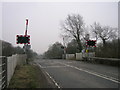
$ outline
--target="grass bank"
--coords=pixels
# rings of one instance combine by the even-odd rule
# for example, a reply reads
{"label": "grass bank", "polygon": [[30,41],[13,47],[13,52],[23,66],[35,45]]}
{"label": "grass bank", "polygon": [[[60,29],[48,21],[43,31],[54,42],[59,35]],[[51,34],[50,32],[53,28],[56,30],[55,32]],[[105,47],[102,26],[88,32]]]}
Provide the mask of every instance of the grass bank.
{"label": "grass bank", "polygon": [[15,70],[15,72],[12,78],[8,87],[9,88],[51,88],[52,87],[48,81],[47,80],[45,76],[39,68],[39,67],[35,65],[31,65],[29,64],[27,65],[21,66],[17,66]]}

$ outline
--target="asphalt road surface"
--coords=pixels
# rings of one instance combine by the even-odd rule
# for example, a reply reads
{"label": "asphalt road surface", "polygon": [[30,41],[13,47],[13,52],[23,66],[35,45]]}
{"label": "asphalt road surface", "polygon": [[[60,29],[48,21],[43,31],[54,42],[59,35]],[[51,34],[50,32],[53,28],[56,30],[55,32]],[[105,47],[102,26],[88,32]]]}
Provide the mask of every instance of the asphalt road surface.
{"label": "asphalt road surface", "polygon": [[118,79],[118,67],[109,66],[107,65],[95,64],[87,62],[81,61],[67,60],[51,59],[53,60],[45,59],[38,59],[35,61],[40,68],[44,70],[44,71],[47,75],[54,83],[58,88],[118,88],[120,83]]}

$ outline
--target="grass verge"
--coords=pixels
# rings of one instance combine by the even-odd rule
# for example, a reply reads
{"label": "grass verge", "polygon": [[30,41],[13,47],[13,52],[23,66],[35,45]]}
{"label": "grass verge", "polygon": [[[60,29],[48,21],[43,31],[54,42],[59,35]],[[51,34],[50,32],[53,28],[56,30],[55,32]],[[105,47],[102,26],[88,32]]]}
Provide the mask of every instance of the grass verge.
{"label": "grass verge", "polygon": [[21,66],[17,66],[14,74],[12,78],[8,87],[9,88],[43,88],[44,86],[42,82],[43,82],[42,77],[40,77],[41,75],[40,76],[41,73],[38,67],[37,66],[28,64],[28,65]]}

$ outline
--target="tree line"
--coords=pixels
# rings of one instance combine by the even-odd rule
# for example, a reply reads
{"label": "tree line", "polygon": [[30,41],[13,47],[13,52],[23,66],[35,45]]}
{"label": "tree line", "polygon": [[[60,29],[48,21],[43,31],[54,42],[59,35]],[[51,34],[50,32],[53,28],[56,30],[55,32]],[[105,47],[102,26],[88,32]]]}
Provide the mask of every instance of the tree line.
{"label": "tree line", "polygon": [[[8,57],[13,55],[14,54],[25,54],[24,49],[19,46],[14,47],[11,43],[1,40],[0,41],[0,45],[1,49],[0,47],[1,50],[0,50],[2,54],[2,56],[7,56]],[[31,58],[37,55],[37,53],[30,49],[27,54],[28,57]]]}
{"label": "tree line", "polygon": [[[86,49],[86,40],[92,40],[90,39],[96,40],[96,46],[93,50],[91,46],[91,52],[92,50],[96,53],[96,57],[100,57],[115,58],[120,58],[120,56],[119,54],[120,48],[118,48],[120,44],[120,40],[118,36],[118,28],[114,27],[113,27],[102,25],[98,22],[95,22],[88,27],[90,28],[87,28],[85,24],[82,16],[78,14],[69,14],[65,20],[61,23],[61,28],[62,32],[61,35],[63,39],[63,42],[67,42],[66,45],[64,45],[66,49],[66,53],[71,54],[79,53],[83,50],[81,49]],[[49,48],[44,54],[45,57],[50,58],[62,58],[63,50],[64,49],[59,47],[63,46],[62,44],[57,42],[58,43],[55,43],[50,47]]]}

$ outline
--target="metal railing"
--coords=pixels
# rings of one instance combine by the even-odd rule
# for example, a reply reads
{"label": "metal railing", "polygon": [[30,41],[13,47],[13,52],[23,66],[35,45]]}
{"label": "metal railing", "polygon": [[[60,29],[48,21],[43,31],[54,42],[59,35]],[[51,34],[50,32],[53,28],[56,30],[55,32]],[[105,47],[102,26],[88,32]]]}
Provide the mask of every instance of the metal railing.
{"label": "metal railing", "polygon": [[107,58],[95,57],[90,57],[88,58],[99,60],[104,60],[109,61],[113,61],[117,62],[120,61],[120,59],[116,58]]}
{"label": "metal railing", "polygon": [[95,63],[99,63],[104,64],[116,66],[120,67],[120,59],[116,58],[108,58],[94,57],[88,57],[86,58],[85,59],[85,60],[90,61]]}
{"label": "metal railing", "polygon": [[7,86],[7,57],[1,56],[0,57],[0,90],[6,88]]}
{"label": "metal railing", "polygon": [[17,65],[23,65],[27,62],[26,61],[27,56],[24,54],[17,54],[19,55],[15,54],[17,55],[13,55],[9,57],[1,56],[0,57],[0,90],[6,88],[7,88],[14,73],[15,69]]}

